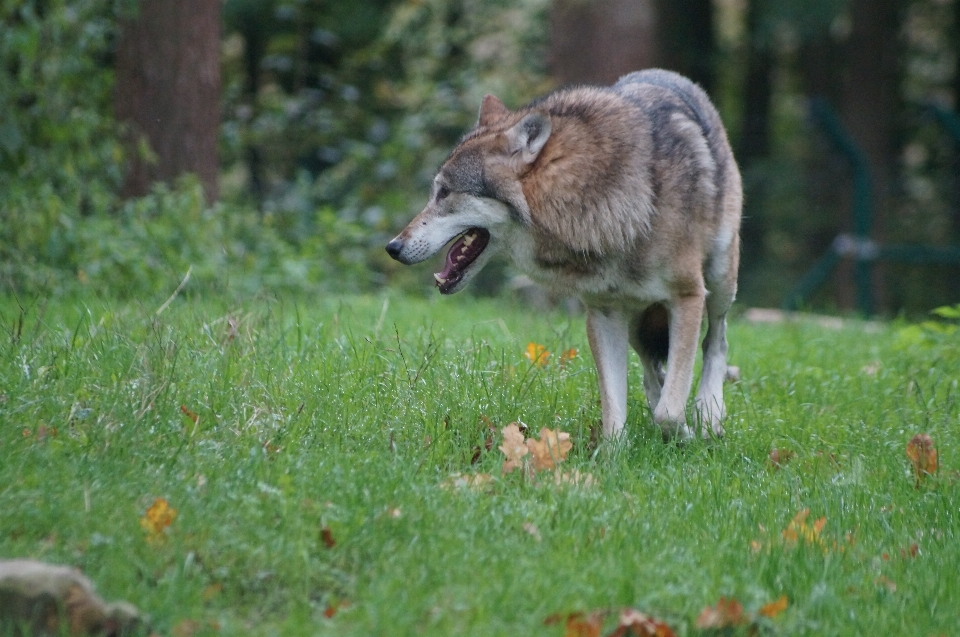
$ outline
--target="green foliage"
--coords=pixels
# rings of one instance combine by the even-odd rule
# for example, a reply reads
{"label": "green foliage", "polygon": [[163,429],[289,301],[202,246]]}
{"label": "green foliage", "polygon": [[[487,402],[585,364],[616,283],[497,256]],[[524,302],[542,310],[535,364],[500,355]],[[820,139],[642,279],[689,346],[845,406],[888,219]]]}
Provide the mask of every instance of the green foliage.
{"label": "green foliage", "polygon": [[[492,91],[516,107],[548,87],[544,68],[547,0],[462,2],[458,0],[380,1],[381,17],[374,20],[363,3],[275,2],[271,16],[251,26],[245,17],[255,6],[235,0],[226,4],[229,29],[225,50],[225,159],[227,163],[226,197],[248,202],[244,192],[253,192],[284,238],[296,245],[324,243],[332,259],[344,265],[369,269],[367,283],[410,280],[383,257],[383,245],[423,202],[433,174],[459,136],[472,126],[483,94]],[[320,236],[332,227],[345,237]]]}
{"label": "green foliage", "polygon": [[304,292],[320,289],[344,291],[362,289],[371,276],[368,269],[344,257],[362,240],[353,229],[340,223],[328,208],[317,212],[316,226],[320,230],[296,246],[284,240],[270,217],[265,218],[249,207],[223,203],[207,207],[200,182],[189,175],[172,187],[159,183],[148,196],[123,203],[112,212],[73,217],[63,214],[53,226],[47,245],[49,261],[34,263],[5,262],[3,275],[19,293],[41,290],[67,294],[79,285],[123,297],[168,294],[190,270],[190,291],[231,290],[250,293],[263,289]]}
{"label": "green foliage", "polygon": [[24,268],[63,265],[63,257],[56,236],[72,218],[111,206],[121,179],[122,154],[110,108],[112,77],[109,55],[118,4],[109,0],[0,2],[0,151],[0,263],[18,262]]}
{"label": "green foliage", "polygon": [[[302,206],[303,179],[292,184],[279,204],[269,207],[263,216],[244,203],[205,207],[196,179],[186,178],[174,186],[159,185],[143,199],[122,202],[118,195],[125,165],[119,127],[112,117],[112,44],[119,19],[131,3],[127,0],[90,0],[53,2],[8,2],[0,4],[0,125],[0,282],[21,293],[40,291],[62,293],[83,285],[125,297],[168,293],[191,269],[191,289],[229,286],[244,289],[366,289],[378,279],[356,247],[363,242],[361,227],[335,217],[328,206]],[[318,119],[292,117],[285,121],[271,114],[288,137],[312,141],[304,132],[317,128]],[[333,67],[329,64],[306,78],[331,78]],[[376,20],[368,25],[372,32],[355,36],[365,43],[378,32]],[[257,128],[266,136],[271,129],[268,115]],[[325,111],[316,117],[339,121],[339,114]],[[321,13],[329,21],[344,17],[343,12]],[[346,135],[344,129],[332,131],[334,139]],[[290,74],[281,78],[292,91]],[[284,113],[291,105],[278,102]],[[224,137],[229,140],[230,120]]]}
{"label": "green foliage", "polygon": [[937,320],[928,320],[915,324],[904,326],[897,330],[895,345],[898,349],[922,352],[944,362],[960,363],[960,304],[950,306],[945,306],[934,309],[931,313]]}

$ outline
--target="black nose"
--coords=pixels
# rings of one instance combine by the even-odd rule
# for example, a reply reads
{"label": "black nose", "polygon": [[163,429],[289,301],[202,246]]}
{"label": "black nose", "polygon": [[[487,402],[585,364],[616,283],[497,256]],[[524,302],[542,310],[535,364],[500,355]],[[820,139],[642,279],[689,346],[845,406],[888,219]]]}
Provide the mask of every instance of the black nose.
{"label": "black nose", "polygon": [[387,244],[386,249],[387,253],[394,259],[399,260],[399,256],[403,248],[403,241],[397,238],[395,238]]}

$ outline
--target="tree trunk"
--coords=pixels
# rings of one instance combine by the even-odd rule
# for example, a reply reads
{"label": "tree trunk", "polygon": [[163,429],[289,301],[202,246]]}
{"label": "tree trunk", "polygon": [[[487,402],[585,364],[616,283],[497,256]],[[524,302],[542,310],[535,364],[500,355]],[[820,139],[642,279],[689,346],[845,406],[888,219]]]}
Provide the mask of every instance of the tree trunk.
{"label": "tree trunk", "polygon": [[[220,40],[220,0],[151,0],[140,3],[138,12],[121,24],[116,59],[115,110],[118,120],[128,125],[131,160],[122,193],[126,197],[145,195],[155,181],[169,182],[184,173],[196,173],[203,184],[208,202],[214,201],[218,195],[218,160],[217,149],[219,118],[220,76],[219,60]],[[150,156],[145,157],[140,149],[143,141],[150,147]]]}
{"label": "tree trunk", "polygon": [[610,84],[626,73],[651,67],[656,64],[656,14],[653,0],[597,0],[593,2],[578,0],[554,0],[551,12],[550,66],[553,77],[561,84],[584,82]]}
{"label": "tree trunk", "polygon": [[772,103],[774,60],[771,48],[760,32],[761,0],[749,0],[746,19],[747,66],[743,98],[743,110],[736,155],[743,179],[744,198],[741,231],[741,272],[759,267],[762,262],[772,219],[767,200],[767,182],[770,176],[769,170],[763,163],[769,157],[771,149],[770,119]]}
{"label": "tree trunk", "polygon": [[[870,237],[881,242],[885,236],[886,219],[893,211],[892,193],[897,175],[898,150],[900,143],[898,115],[901,111],[901,69],[899,63],[901,49],[899,33],[903,3],[898,0],[851,0],[852,30],[848,43],[841,112],[845,124],[866,156],[872,172],[873,227]],[[884,306],[885,292],[880,266],[873,268],[874,307]]]}
{"label": "tree trunk", "polygon": [[[812,263],[830,249],[834,239],[839,233],[852,231],[851,198],[852,184],[849,164],[822,129],[817,129],[817,133],[808,140],[808,151],[805,155],[803,168],[806,200],[810,211],[805,225],[807,230],[805,252],[806,259]],[[803,93],[809,98],[821,98],[837,109],[842,99],[842,73],[844,57],[842,46],[825,31],[813,35],[802,43],[798,52],[799,77]],[[835,282],[834,302],[838,308],[848,311],[853,308],[855,298],[850,265],[846,260],[840,263],[833,278]]]}
{"label": "tree trunk", "polygon": [[661,67],[681,73],[700,85],[712,97],[715,81],[714,63],[716,58],[716,40],[714,36],[714,14],[712,0],[656,0],[658,42],[657,63]]}
{"label": "tree trunk", "polygon": [[[960,114],[960,4],[953,2],[953,15],[951,39],[954,59],[953,92],[953,111]],[[953,242],[960,240],[960,140],[955,140],[953,151],[953,165],[951,189],[952,217],[954,233]]]}
{"label": "tree trunk", "polygon": [[746,81],[744,89],[744,109],[741,130],[738,158],[745,166],[754,160],[768,157],[770,150],[770,115],[772,92],[773,54],[770,46],[759,37],[761,0],[750,0],[747,12],[747,60]]}

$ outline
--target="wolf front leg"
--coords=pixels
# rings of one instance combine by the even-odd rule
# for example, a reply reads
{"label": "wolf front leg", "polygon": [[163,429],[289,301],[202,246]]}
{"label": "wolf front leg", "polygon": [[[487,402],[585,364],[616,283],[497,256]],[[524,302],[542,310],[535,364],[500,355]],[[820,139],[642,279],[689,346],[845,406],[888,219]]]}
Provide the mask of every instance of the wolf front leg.
{"label": "wolf front leg", "polygon": [[660,427],[665,440],[676,438],[683,440],[691,438],[692,434],[686,423],[685,410],[692,384],[694,366],[703,314],[705,291],[697,294],[676,297],[670,302],[669,346],[664,383],[660,399],[654,411],[654,420]]}
{"label": "wolf front leg", "polygon": [[604,437],[609,439],[619,437],[626,421],[627,405],[627,368],[628,324],[625,315],[618,311],[610,311],[588,308],[587,319],[587,334],[597,369],[602,412],[602,426]]}

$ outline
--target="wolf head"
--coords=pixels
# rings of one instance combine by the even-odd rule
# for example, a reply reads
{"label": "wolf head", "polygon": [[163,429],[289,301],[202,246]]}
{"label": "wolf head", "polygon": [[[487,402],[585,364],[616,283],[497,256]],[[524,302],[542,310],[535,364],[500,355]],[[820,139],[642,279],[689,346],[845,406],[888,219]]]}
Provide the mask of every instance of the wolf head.
{"label": "wolf head", "polygon": [[530,211],[522,186],[522,179],[530,171],[550,137],[552,128],[549,114],[545,110],[534,108],[511,112],[495,96],[487,95],[482,102],[476,127],[463,138],[444,163],[434,180],[429,203],[386,248],[391,257],[405,264],[414,264],[429,258],[450,242],[444,269],[434,275],[440,293],[451,294],[460,291],[504,244],[515,227],[531,224]]}

